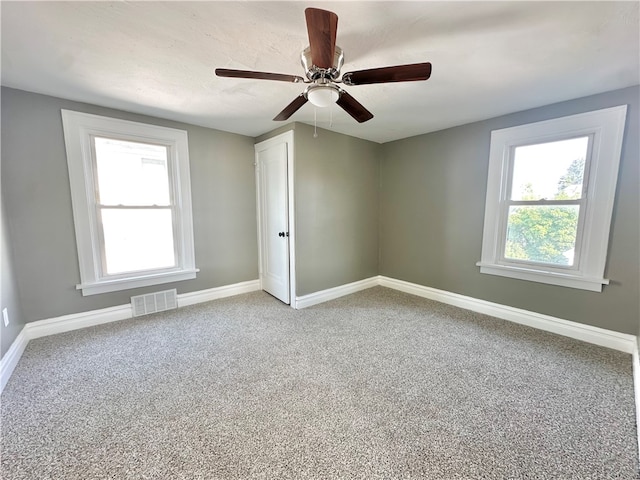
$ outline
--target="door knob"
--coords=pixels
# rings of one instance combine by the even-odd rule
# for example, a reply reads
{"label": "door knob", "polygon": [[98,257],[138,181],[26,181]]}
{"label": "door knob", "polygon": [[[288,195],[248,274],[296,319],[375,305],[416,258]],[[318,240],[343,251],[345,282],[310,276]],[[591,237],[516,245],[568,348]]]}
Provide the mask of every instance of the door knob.
{"label": "door knob", "polygon": [[285,237],[285,232],[279,232],[278,235],[280,237]]}

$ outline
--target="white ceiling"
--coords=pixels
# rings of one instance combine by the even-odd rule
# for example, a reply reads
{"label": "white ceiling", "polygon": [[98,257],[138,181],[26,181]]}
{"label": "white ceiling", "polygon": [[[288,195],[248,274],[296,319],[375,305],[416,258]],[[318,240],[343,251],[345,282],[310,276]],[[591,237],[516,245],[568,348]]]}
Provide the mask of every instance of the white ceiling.
{"label": "white ceiling", "polygon": [[[248,135],[255,137],[281,125],[271,120],[305,88],[302,84],[216,77],[213,70],[218,67],[303,75],[299,53],[308,45],[304,9],[313,6],[336,12],[339,17],[337,43],[345,52],[344,71],[428,61],[434,65],[429,81],[344,87],[376,116],[370,121],[360,125],[338,107],[317,110],[318,126],[381,143],[539,106],[640,83],[639,2],[317,2],[1,2],[2,85]],[[308,103],[288,120],[313,123],[314,107]]]}

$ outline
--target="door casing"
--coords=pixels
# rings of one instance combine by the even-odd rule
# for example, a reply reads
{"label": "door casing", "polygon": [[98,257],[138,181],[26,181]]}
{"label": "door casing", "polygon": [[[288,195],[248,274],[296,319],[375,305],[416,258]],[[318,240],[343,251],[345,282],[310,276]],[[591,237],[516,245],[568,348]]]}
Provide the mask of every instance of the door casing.
{"label": "door casing", "polygon": [[285,143],[287,150],[287,187],[289,247],[289,289],[290,305],[296,309],[296,291],[295,234],[294,173],[294,131],[290,130],[269,139],[263,141],[255,145],[255,164],[257,224],[259,261],[259,276],[262,289],[263,268],[265,256],[263,249],[263,241],[262,197],[259,159],[258,152],[269,148],[279,144]]}

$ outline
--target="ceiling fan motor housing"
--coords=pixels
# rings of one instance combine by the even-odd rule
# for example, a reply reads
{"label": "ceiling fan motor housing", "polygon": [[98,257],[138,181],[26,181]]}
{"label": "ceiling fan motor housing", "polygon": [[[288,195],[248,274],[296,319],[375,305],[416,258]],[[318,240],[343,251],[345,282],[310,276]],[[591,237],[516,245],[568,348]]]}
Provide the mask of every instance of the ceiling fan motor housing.
{"label": "ceiling fan motor housing", "polygon": [[328,69],[320,68],[313,64],[312,59],[310,46],[301,52],[301,63],[306,73],[307,78],[311,81],[315,81],[322,78],[327,78],[333,81],[337,80],[340,74],[340,71],[344,63],[344,55],[342,49],[336,45],[334,53],[334,58],[332,67]]}

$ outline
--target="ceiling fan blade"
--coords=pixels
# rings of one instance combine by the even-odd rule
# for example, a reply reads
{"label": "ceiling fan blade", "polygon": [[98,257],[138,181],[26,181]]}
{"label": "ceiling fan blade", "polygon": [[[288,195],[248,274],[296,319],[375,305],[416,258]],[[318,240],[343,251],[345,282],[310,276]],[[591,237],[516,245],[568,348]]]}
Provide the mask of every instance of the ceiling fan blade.
{"label": "ceiling fan blade", "polygon": [[345,91],[341,89],[340,96],[336,102],[343,109],[357,121],[361,123],[365,122],[373,118],[373,114],[370,112],[353,97]]}
{"label": "ceiling fan blade", "polygon": [[348,85],[357,85],[396,82],[421,81],[427,80],[430,76],[432,67],[430,62],[386,67],[347,72],[343,76],[342,81]]}
{"label": "ceiling fan blade", "polygon": [[218,68],[215,71],[215,75],[223,77],[255,79],[259,79],[281,81],[297,83],[304,81],[303,77],[292,75],[264,72],[249,71]]}
{"label": "ceiling fan blade", "polygon": [[276,121],[283,121],[289,118],[308,101],[303,92],[297,97],[286,107],[272,120]]}
{"label": "ceiling fan blade", "polygon": [[312,62],[316,67],[324,69],[329,69],[333,67],[336,39],[338,18],[336,14],[332,12],[315,8],[307,8],[305,12]]}

